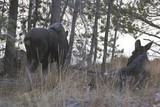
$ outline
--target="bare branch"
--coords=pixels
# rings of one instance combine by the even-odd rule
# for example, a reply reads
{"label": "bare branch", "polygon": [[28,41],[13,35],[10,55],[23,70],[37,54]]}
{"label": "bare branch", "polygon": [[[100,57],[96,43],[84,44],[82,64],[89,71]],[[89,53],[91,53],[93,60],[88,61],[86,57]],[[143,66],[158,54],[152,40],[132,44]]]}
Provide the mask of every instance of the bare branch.
{"label": "bare branch", "polygon": [[148,33],[144,31],[137,29],[132,29],[134,30],[144,34],[146,34],[150,36],[155,37],[159,39],[160,39],[160,37],[153,34]]}
{"label": "bare branch", "polygon": [[70,0],[67,0],[63,9],[62,13],[60,17],[60,22],[62,22],[63,17],[65,13],[66,9],[68,5],[68,1]]}
{"label": "bare branch", "polygon": [[[160,46],[160,44],[157,43],[153,41],[154,44],[158,46]],[[151,41],[153,40],[147,39],[142,39],[147,41]]]}
{"label": "bare branch", "polygon": [[[151,21],[142,16],[142,15],[132,11],[131,11],[127,14],[129,18],[130,16],[133,20],[133,17],[140,20],[141,21],[142,21],[149,25],[158,29],[160,29],[160,26],[159,26],[155,24]],[[126,13],[122,8],[121,14],[122,16],[125,15],[126,17]],[[118,12],[118,9],[117,10]]]}
{"label": "bare branch", "polygon": [[141,15],[135,13],[131,15],[133,15],[133,16],[142,21],[153,27],[160,29],[160,26],[159,26],[155,24],[151,21],[147,20],[147,19],[142,17]]}
{"label": "bare branch", "polygon": [[5,51],[5,48],[1,48],[3,49],[0,49],[0,51]]}
{"label": "bare branch", "polygon": [[1,34],[7,37],[8,38],[12,39],[13,41],[17,41],[17,39],[15,39],[13,34],[9,33],[4,33],[6,34]]}
{"label": "bare branch", "polygon": [[155,53],[159,54],[160,56],[160,52],[152,49],[149,49]]}

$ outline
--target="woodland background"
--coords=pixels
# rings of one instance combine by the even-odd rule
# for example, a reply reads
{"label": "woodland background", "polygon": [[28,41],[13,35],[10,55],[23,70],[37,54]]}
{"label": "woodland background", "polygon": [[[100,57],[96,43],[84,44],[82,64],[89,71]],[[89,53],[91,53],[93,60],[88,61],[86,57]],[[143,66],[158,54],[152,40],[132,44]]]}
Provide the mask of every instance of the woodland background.
{"label": "woodland background", "polygon": [[[160,79],[159,81],[160,73],[160,59],[159,61],[160,53],[160,0],[0,0],[0,75],[0,106],[5,107],[80,107],[154,107],[160,107]],[[76,66],[70,65],[61,76],[59,81],[57,81],[58,75],[56,67],[50,65],[49,79],[45,90],[42,90],[40,72],[37,72],[36,84],[37,88],[30,92],[26,92],[27,84],[25,71],[26,65],[25,59],[26,54],[24,50],[23,39],[26,32],[35,27],[41,27],[48,28],[53,22],[61,22],[69,33],[68,39],[70,47],[68,60],[70,64],[76,64]],[[112,69],[118,69],[126,65],[127,59],[124,55],[124,50],[119,48],[117,41],[125,35],[132,36],[136,39],[142,36],[145,36],[144,40],[148,42],[154,40],[154,44],[150,50],[154,53],[156,53],[155,59],[151,61],[151,77],[144,89],[133,91],[131,89],[127,89],[124,94],[119,93],[116,78],[104,82],[98,79],[95,79],[95,88],[92,90],[88,90],[88,84],[92,82],[93,75],[88,75],[87,71],[104,71]],[[42,71],[39,68],[38,71]],[[9,78],[11,77],[17,77],[15,78]]]}
{"label": "woodland background", "polygon": [[[1,47],[0,51],[1,57],[4,56],[4,72],[10,75],[14,75],[16,72],[15,60],[18,56],[16,55],[18,48],[24,48],[23,43],[24,34],[34,27],[42,27],[46,28],[50,26],[53,22],[61,22],[70,33],[68,38],[70,47],[70,52],[69,59],[73,64],[73,60],[77,59],[75,63],[80,63],[82,64],[87,63],[92,64],[90,63],[102,62],[102,70],[106,70],[106,60],[109,58],[113,59],[123,53],[123,49],[119,50],[119,45],[116,44],[116,42],[119,38],[125,34],[132,35],[136,39],[142,35],[147,35],[146,40],[150,41],[149,37],[157,38],[154,45],[160,46],[159,40],[160,38],[159,33],[160,25],[160,12],[159,14],[160,6],[159,7],[160,2],[157,0],[132,0],[128,1],[124,0],[0,0],[0,37]],[[151,49],[153,51],[159,54],[159,48]],[[17,47],[15,50],[15,42]]]}

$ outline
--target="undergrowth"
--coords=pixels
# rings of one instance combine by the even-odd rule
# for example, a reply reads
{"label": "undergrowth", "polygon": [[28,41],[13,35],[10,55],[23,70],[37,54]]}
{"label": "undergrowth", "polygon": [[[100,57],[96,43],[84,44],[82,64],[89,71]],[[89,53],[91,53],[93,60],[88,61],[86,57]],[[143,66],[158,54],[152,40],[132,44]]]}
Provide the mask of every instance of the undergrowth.
{"label": "undergrowth", "polygon": [[[90,84],[94,76],[95,75],[89,75],[87,71],[99,72],[100,65],[96,65],[88,67],[81,69],[71,66],[69,66],[66,68],[59,74],[55,65],[56,64],[50,65],[48,80],[44,82],[46,83],[43,86],[41,78],[42,76],[42,71],[38,70],[36,71],[35,86],[32,91],[27,91],[28,83],[27,77],[25,71],[18,77],[18,81],[15,85],[9,86],[11,85],[1,88],[0,96],[0,105],[3,107],[60,107],[151,107],[153,106],[158,107],[160,103],[160,98],[157,100],[158,92],[160,95],[160,78],[159,80],[160,74],[160,67],[158,67],[160,64],[160,60],[151,61],[151,69],[150,71],[151,77],[143,89],[131,91],[128,87],[124,93],[119,92],[118,84],[116,80],[101,80],[98,78],[95,79],[93,89],[87,85]],[[117,69],[124,66],[127,60],[122,58],[116,60],[109,65],[110,69]],[[116,67],[117,64],[117,68]]]}

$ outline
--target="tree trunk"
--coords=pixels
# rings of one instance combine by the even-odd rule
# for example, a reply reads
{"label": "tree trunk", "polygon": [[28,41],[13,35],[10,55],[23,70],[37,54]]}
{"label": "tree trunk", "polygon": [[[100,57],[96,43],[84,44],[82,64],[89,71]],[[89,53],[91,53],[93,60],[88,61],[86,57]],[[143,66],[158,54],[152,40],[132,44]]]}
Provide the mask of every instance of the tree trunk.
{"label": "tree trunk", "polygon": [[94,62],[96,62],[97,56],[97,46],[98,48],[97,44],[98,45],[97,41],[98,43],[97,39],[98,33],[97,32],[98,24],[99,14],[99,10],[100,0],[96,0],[96,8],[95,21],[95,32],[94,30],[95,38],[95,47],[94,58]]}
{"label": "tree trunk", "polygon": [[[7,1],[3,0],[3,3],[1,15],[2,19],[4,16],[5,8],[5,4],[6,2]],[[2,24],[4,23],[0,23],[0,26],[4,25]],[[3,27],[0,27],[0,32],[2,28]]]}
{"label": "tree trunk", "polygon": [[29,6],[28,19],[28,32],[31,28],[31,20],[33,7],[33,0],[30,0]]}
{"label": "tree trunk", "polygon": [[61,0],[52,0],[52,4],[51,15],[51,24],[56,22],[60,22],[60,18],[61,8]]}
{"label": "tree trunk", "polygon": [[35,10],[33,16],[33,27],[36,27],[36,24],[38,20],[38,8],[40,4],[40,0],[35,0]]}
{"label": "tree trunk", "polygon": [[98,45],[97,47],[98,43],[97,36],[99,35],[96,35],[95,42],[95,47],[94,58],[93,62],[96,62],[97,56],[97,51]]}
{"label": "tree trunk", "polygon": [[70,50],[69,48],[69,52],[68,59],[70,64],[71,62],[71,57],[73,46],[74,41],[74,37],[75,33],[74,35],[75,30],[75,26],[77,17],[79,10],[80,0],[76,0],[73,14],[72,23],[71,31],[69,44]]}
{"label": "tree trunk", "polygon": [[113,44],[111,58],[112,61],[115,55],[116,42],[117,38],[117,32],[119,28],[119,22],[120,14],[121,10],[122,0],[120,2],[118,11],[116,15],[116,23],[115,32]]}
{"label": "tree trunk", "polygon": [[94,61],[93,62],[95,62],[97,57],[97,32],[98,24],[99,12],[98,14],[99,10],[100,0],[96,0],[96,6],[95,19],[94,23],[93,32],[91,43],[90,53],[89,58],[89,63],[92,63],[93,52],[94,52]]}
{"label": "tree trunk", "polygon": [[113,1],[114,0],[108,0],[108,8],[107,19],[106,23],[105,32],[104,45],[103,59],[101,66],[102,73],[103,72],[107,71],[106,70],[106,64],[107,52],[107,48],[108,44],[107,46],[108,40],[108,36],[110,24],[110,19],[111,9]]}
{"label": "tree trunk", "polygon": [[4,0],[3,0],[2,13],[1,12],[2,18],[3,18],[5,10],[5,5],[6,1]]}
{"label": "tree trunk", "polygon": [[63,17],[67,8],[68,4],[68,1],[70,0],[67,0],[63,9],[62,13],[60,17],[60,22],[62,22]]}
{"label": "tree trunk", "polygon": [[[5,64],[4,69],[6,74],[10,76],[16,76],[16,68],[14,64],[15,64],[15,52],[16,54],[15,45],[15,41],[12,41],[14,40],[8,37],[6,42],[6,46],[4,60],[4,66]],[[8,31],[8,32],[13,38],[17,37],[15,36],[16,34],[16,26],[17,28],[16,24],[17,22],[18,6],[18,0],[10,0],[9,16]]]}

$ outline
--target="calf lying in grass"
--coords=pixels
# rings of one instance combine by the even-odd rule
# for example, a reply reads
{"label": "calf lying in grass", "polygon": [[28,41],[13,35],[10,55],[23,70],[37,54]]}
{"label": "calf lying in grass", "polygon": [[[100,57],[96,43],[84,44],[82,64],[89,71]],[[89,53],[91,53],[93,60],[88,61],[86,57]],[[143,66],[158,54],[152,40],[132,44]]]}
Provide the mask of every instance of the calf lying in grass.
{"label": "calf lying in grass", "polygon": [[141,46],[141,44],[140,40],[137,40],[135,43],[135,50],[133,51],[131,56],[128,60],[127,66],[116,71],[108,72],[104,73],[105,77],[103,78],[110,77],[118,77],[120,81],[120,91],[125,90],[127,82],[130,85],[128,86],[132,85],[134,87],[141,88],[145,85],[146,81],[149,77],[149,65],[150,61],[149,61],[147,56],[147,52],[150,48],[153,42],[151,42],[145,45],[146,46]]}

